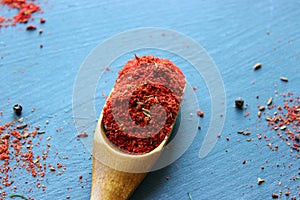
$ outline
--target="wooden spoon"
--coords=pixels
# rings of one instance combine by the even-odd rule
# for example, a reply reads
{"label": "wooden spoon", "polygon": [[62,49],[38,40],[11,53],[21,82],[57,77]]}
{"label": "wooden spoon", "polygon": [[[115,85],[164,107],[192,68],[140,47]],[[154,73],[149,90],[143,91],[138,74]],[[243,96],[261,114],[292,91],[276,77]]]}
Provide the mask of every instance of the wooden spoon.
{"label": "wooden spoon", "polygon": [[147,173],[155,163],[162,151],[168,139],[167,135],[159,146],[150,152],[142,155],[134,155],[122,152],[113,145],[107,138],[104,132],[102,124],[103,110],[96,126],[94,137],[93,152],[92,181],[91,200],[123,200],[128,199],[143,179]]}

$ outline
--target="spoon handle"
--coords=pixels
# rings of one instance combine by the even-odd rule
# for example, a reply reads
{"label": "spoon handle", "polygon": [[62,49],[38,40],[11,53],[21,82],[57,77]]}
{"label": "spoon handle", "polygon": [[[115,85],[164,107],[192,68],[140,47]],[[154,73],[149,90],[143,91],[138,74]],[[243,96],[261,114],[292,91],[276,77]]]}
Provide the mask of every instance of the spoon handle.
{"label": "spoon handle", "polygon": [[146,175],[146,173],[131,173],[119,171],[108,167],[103,164],[94,157],[93,158],[93,163],[92,185],[91,200],[124,200],[128,199],[133,192]]}

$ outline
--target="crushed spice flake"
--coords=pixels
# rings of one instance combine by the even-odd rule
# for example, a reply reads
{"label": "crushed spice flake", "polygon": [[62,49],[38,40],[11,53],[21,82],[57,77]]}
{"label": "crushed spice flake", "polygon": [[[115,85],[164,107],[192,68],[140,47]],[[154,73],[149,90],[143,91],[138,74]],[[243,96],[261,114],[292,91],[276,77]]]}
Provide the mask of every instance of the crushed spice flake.
{"label": "crushed spice flake", "polygon": [[42,24],[46,22],[47,21],[43,18],[40,18],[40,23]]}
{"label": "crushed spice flake", "polygon": [[77,134],[78,139],[79,138],[88,137],[89,136],[88,133],[84,132]]}
{"label": "crushed spice flake", "polygon": [[199,109],[198,111],[197,109],[197,115],[200,117],[204,117],[204,112],[203,111]]}
{"label": "crushed spice flake", "polygon": [[288,78],[284,77],[280,77],[280,80],[284,82],[288,82]]}
{"label": "crushed spice flake", "polygon": [[26,30],[32,31],[37,29],[36,26],[32,25],[28,25],[26,28]]}
{"label": "crushed spice flake", "polygon": [[262,64],[260,63],[258,63],[253,66],[253,70],[255,70],[255,71],[261,68],[262,66]]}
{"label": "crushed spice flake", "polygon": [[265,180],[259,177],[257,179],[257,184],[260,185],[264,182],[265,182]]}

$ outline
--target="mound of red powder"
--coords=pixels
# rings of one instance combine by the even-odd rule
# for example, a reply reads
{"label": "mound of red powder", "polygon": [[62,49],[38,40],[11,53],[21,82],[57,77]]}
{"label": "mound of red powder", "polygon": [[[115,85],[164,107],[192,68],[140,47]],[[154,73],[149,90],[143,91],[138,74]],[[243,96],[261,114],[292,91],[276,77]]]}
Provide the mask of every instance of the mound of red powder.
{"label": "mound of red powder", "polygon": [[136,57],[132,60],[128,61],[120,72],[113,89],[105,104],[103,111],[102,127],[108,139],[121,150],[128,153],[141,154],[148,153],[157,147],[171,131],[179,110],[186,82],[183,74],[180,69],[173,64],[170,60],[163,59],[152,56]]}

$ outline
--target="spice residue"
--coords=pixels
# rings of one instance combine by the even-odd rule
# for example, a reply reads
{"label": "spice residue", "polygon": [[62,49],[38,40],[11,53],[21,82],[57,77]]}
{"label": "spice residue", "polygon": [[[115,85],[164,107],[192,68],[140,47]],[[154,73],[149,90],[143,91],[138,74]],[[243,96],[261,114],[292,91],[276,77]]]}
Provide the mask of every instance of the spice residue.
{"label": "spice residue", "polygon": [[[13,17],[9,17],[1,16],[0,14],[0,27],[14,26],[18,23],[26,23],[33,19],[32,14],[39,11],[42,12],[42,9],[41,9],[39,4],[35,3],[34,1],[20,0],[0,0],[0,4],[6,5],[7,6],[12,9],[16,9],[19,11]],[[40,23],[44,23],[45,21],[44,19],[40,21]]]}
{"label": "spice residue", "polygon": [[[66,168],[62,165],[55,167],[48,163],[47,162],[47,158],[50,151],[50,144],[45,145],[45,148],[41,150],[42,146],[41,144],[42,138],[39,133],[45,131],[40,130],[39,126],[33,127],[23,122],[23,118],[18,119],[20,120],[8,122],[0,125],[0,189],[1,193],[0,199],[7,197],[9,191],[18,192],[17,182],[15,182],[18,173],[28,173],[28,178],[32,177],[35,181],[30,184],[45,191],[47,187],[43,184],[47,170],[52,171],[56,171],[51,169],[53,168],[59,170],[59,175],[64,172]],[[28,198],[23,195],[15,194],[11,194],[11,197],[23,197],[27,199],[35,199],[28,195]],[[32,192],[32,187],[29,187],[28,193]],[[41,146],[38,151],[36,150],[37,146]],[[24,180],[26,185],[27,181],[28,180]]]}
{"label": "spice residue", "polygon": [[[183,74],[179,68],[174,65],[171,61],[165,59],[157,58],[153,56],[136,57],[132,60],[128,61],[120,72],[115,85],[110,95],[107,100],[103,110],[103,121],[102,119],[103,128],[108,139],[122,151],[129,153],[143,154],[151,151],[159,145],[171,131],[179,110],[182,97],[186,82]],[[141,131],[139,128],[144,128],[149,125],[153,128]],[[158,130],[153,133],[152,130]],[[166,115],[164,121],[164,114]]]}

